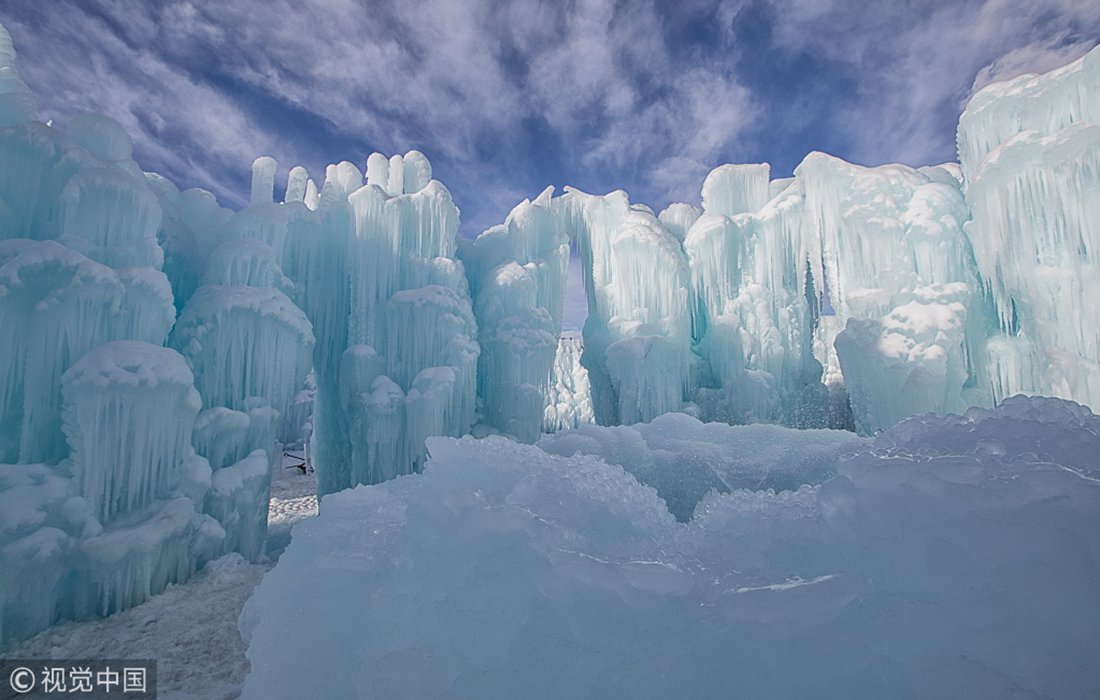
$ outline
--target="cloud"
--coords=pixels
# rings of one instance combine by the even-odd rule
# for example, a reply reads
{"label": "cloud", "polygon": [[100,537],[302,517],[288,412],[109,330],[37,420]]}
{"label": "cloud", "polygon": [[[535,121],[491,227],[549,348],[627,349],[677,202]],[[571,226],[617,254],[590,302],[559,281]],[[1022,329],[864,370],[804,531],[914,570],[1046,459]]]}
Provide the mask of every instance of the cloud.
{"label": "cloud", "polygon": [[852,77],[853,90],[836,98],[840,105],[828,118],[828,127],[846,135],[851,146],[845,156],[866,164],[896,161],[920,165],[954,158],[954,124],[969,95],[980,82],[1011,73],[1048,69],[1080,54],[1100,31],[1100,5],[1069,0],[963,0],[952,2],[911,4],[832,0],[786,0],[774,3],[776,45],[789,53],[808,52],[832,61]]}
{"label": "cloud", "polygon": [[674,6],[653,0],[624,3],[611,0],[425,0],[415,3],[398,0],[271,0],[262,3],[227,0],[87,0],[78,4],[9,0],[0,10],[20,52],[22,73],[38,97],[42,115],[63,124],[75,112],[95,110],[117,118],[133,135],[139,162],[187,186],[203,185],[238,207],[247,198],[249,164],[259,154],[273,154],[285,169],[302,162],[317,176],[326,163],[347,159],[361,165],[370,151],[424,150],[462,208],[466,236],[502,220],[515,202],[553,184],[606,192],[620,187],[657,208],[677,199],[696,201],[703,176],[722,161],[773,160],[789,171],[809,149],[821,148],[866,165],[895,160],[918,165],[951,158],[960,103],[977,84],[1020,71],[1045,69],[1084,50],[1100,28],[1100,6],[1068,0],[956,0],[914,4],[847,0],[686,0]]}
{"label": "cloud", "polygon": [[1043,73],[1068,64],[1084,55],[1096,45],[1096,40],[1090,39],[1075,41],[1069,40],[1064,33],[1055,37],[1030,44],[1010,51],[979,70],[968,94],[967,99],[983,87],[994,82],[1004,81],[1026,74]]}

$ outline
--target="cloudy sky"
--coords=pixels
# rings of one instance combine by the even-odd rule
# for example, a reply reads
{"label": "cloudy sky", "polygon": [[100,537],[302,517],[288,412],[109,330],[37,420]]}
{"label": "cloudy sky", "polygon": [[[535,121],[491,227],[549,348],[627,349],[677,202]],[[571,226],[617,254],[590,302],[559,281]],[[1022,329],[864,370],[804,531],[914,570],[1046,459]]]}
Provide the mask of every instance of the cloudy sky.
{"label": "cloudy sky", "polygon": [[657,209],[674,200],[696,201],[704,173],[721,162],[771,162],[775,176],[787,176],[809,150],[822,150],[867,165],[896,161],[916,165],[954,160],[954,124],[969,93],[991,80],[1056,67],[1082,54],[1100,39],[1100,2],[1076,0],[776,0],[712,1],[588,0],[557,2],[288,0],[284,1],[3,0],[0,18],[16,42],[22,75],[38,97],[41,117],[62,125],[77,111],[101,112],[120,120],[135,138],[137,161],[182,185],[210,188],[230,207],[244,204],[251,161],[261,153],[276,156],[284,170],[300,162],[319,175],[326,163],[347,159],[362,165],[369,152],[424,151],[464,212],[463,235],[472,235],[501,220],[515,203],[553,183],[601,193],[621,187]]}

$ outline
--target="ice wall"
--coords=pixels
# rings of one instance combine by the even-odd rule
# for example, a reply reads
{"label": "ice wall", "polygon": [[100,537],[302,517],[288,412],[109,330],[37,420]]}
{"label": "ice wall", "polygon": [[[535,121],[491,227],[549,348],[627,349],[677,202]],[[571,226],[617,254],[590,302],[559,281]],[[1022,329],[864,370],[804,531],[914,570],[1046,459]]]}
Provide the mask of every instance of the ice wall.
{"label": "ice wall", "polygon": [[446,187],[431,178],[431,165],[421,153],[415,151],[389,158],[374,153],[367,160],[365,174],[349,161],[329,166],[320,191],[303,167],[292,168],[283,202],[273,202],[273,184],[278,165],[268,157],[255,161],[251,204],[225,222],[226,238],[255,240],[265,247],[233,254],[234,268],[221,263],[222,248],[212,252],[210,270],[220,270],[221,279],[257,279],[268,285],[289,290],[295,304],[303,310],[316,342],[311,355],[317,394],[312,419],[312,453],[321,494],[417,471],[425,458],[424,436],[464,434],[474,422],[478,362],[480,347],[465,270],[455,251],[459,214]]}
{"label": "ice wall", "polygon": [[474,310],[479,322],[478,340],[482,350],[479,362],[478,394],[484,405],[484,420],[495,428],[524,442],[535,441],[543,428],[543,414],[561,326],[569,257],[569,236],[553,206],[551,186],[532,201],[526,200],[513,209],[504,223],[487,230],[461,251],[474,297]]}
{"label": "ice wall", "polygon": [[[489,425],[526,441],[558,420],[549,414],[585,412],[568,394],[553,395],[551,341],[560,320],[566,244],[571,239],[579,248],[589,309],[583,356],[594,418],[601,424],[631,424],[676,410],[730,423],[772,422],[801,427],[853,427],[870,434],[914,412],[955,410],[992,400],[981,378],[988,362],[982,346],[993,322],[963,225],[969,216],[957,170],[952,165],[916,169],[898,165],[865,168],[814,152],[797,169],[794,177],[770,184],[767,164],[720,166],[707,177],[702,190],[703,210],[677,203],[656,216],[644,205],[632,205],[623,191],[597,197],[569,188],[558,198],[549,190],[515,208],[504,225],[489,229],[464,250],[481,331],[480,396]],[[534,420],[540,402],[547,422],[544,427]]]}
{"label": "ice wall", "polygon": [[867,433],[885,428],[911,413],[930,410],[940,413],[990,401],[988,388],[980,381],[987,363],[982,346],[992,320],[969,239],[962,229],[969,216],[956,167],[949,165],[915,169],[899,165],[864,168],[821,153],[812,153],[796,168],[795,177],[768,183],[767,165],[723,166],[714,171],[703,186],[704,209],[683,238],[695,299],[692,310],[694,350],[701,360],[694,399],[699,416],[734,423],[765,421],[805,427],[855,427]]}
{"label": "ice wall", "polygon": [[55,464],[0,464],[0,643],[24,637],[60,620],[105,615],[136,605],[173,582],[186,580],[200,565],[220,552],[227,534],[216,521],[200,512],[211,482],[210,465],[191,448],[191,431],[200,403],[186,360],[173,350],[138,341],[115,341],[93,348],[67,370],[61,380],[64,391],[64,431],[72,456]]}
{"label": "ice wall", "polygon": [[[132,143],[122,127],[107,117],[80,114],[69,119],[64,131],[34,121],[33,102],[17,74],[9,36],[0,28],[0,328],[0,537],[0,643],[27,636],[58,620],[108,614],[138,604],[170,583],[185,580],[207,560],[233,548],[253,559],[262,558],[271,464],[278,423],[309,368],[312,338],[307,319],[280,290],[294,291],[277,266],[274,251],[258,241],[242,241],[229,229],[230,215],[208,192],[182,191],[160,176],[143,173],[134,160]],[[183,354],[165,347],[170,335]]]}
{"label": "ice wall", "polygon": [[1097,407],[1100,403],[1100,310],[1093,301],[1100,291],[1100,52],[1097,48],[1077,61],[1044,75],[1025,75],[1006,82],[989,85],[973,96],[961,117],[958,130],[959,158],[966,184],[966,199],[974,215],[967,228],[986,289],[996,307],[997,327],[983,350],[989,359],[986,376],[995,400],[1020,392],[1062,396]]}

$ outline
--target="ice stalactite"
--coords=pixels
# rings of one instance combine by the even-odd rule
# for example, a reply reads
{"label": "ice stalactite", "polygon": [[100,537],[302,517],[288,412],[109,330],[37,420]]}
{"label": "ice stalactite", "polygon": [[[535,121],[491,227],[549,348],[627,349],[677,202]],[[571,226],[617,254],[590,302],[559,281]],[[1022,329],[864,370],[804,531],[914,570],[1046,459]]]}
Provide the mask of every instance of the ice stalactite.
{"label": "ice stalactite", "polygon": [[[466,274],[455,253],[459,213],[444,185],[431,178],[431,166],[423,154],[413,151],[401,156],[370,155],[365,174],[349,161],[329,166],[319,193],[303,167],[292,169],[283,203],[272,203],[270,193],[277,164],[267,158],[256,161],[252,204],[226,223],[229,237],[256,239],[274,250],[274,260],[292,283],[292,296],[311,323],[316,343],[312,359],[316,388],[311,441],[321,494],[416,471],[424,458],[423,437],[437,434],[460,435],[468,430],[474,419],[479,345]],[[233,256],[239,269],[227,270],[215,251],[210,266],[238,278],[273,278],[260,255]]]}
{"label": "ice stalactite", "polygon": [[16,66],[16,52],[11,38],[6,29],[0,24],[0,127],[18,126],[35,119],[36,105],[33,95],[18,73]]}
{"label": "ice stalactite", "polygon": [[526,200],[513,209],[504,224],[489,228],[462,251],[474,299],[474,309],[478,319],[481,353],[479,367],[479,396],[484,405],[485,419],[493,427],[522,441],[533,442],[540,435],[562,319],[567,266],[569,258],[569,237],[551,203],[553,188],[549,188],[533,201]]}
{"label": "ice stalactite", "polygon": [[[280,290],[265,285],[285,281],[269,246],[254,239],[243,239],[220,246],[212,257],[222,263],[208,270],[208,279],[242,284],[200,286],[180,315],[171,341],[190,362],[205,411],[200,415],[193,438],[196,449],[210,460],[214,470],[214,487],[205,504],[205,512],[215,517],[227,532],[225,551],[238,551],[251,560],[259,559],[263,552],[272,471],[281,451],[277,446],[277,430],[310,369],[314,339],[311,325],[301,310]],[[249,281],[261,286],[246,286]]]}
{"label": "ice stalactite", "polygon": [[1077,61],[1044,75],[1027,75],[986,87],[973,96],[959,120],[958,145],[967,201],[974,215],[967,229],[987,291],[995,304],[998,325],[984,349],[989,358],[985,380],[997,401],[1018,392],[1062,396],[1097,407],[1100,403],[1100,314],[1093,301],[1100,293],[1100,51],[1096,48]]}
{"label": "ice stalactite", "polygon": [[186,580],[196,569],[219,552],[226,535],[217,522],[199,512],[211,483],[209,463],[191,449],[191,430],[200,403],[187,363],[176,351],[139,341],[115,341],[97,346],[69,368],[61,380],[64,387],[64,429],[72,456],[55,465],[22,464],[0,465],[0,511],[6,514],[0,533],[0,641],[22,638],[59,620],[109,614],[143,602],[169,584]]}
{"label": "ice stalactite", "polygon": [[595,422],[587,370],[582,366],[583,340],[581,333],[564,333],[560,336],[553,367],[551,371],[544,412],[542,432],[549,433],[570,429]]}
{"label": "ice stalactite", "polygon": [[62,378],[65,400],[64,430],[71,449],[72,468],[82,495],[101,524],[110,523],[120,515],[147,507],[154,500],[165,498],[180,485],[185,463],[195,457],[191,444],[192,425],[201,405],[187,362],[174,350],[136,341],[117,341],[98,346],[70,368]]}
{"label": "ice stalactite", "polygon": [[313,339],[312,329],[304,314],[281,292],[274,288],[212,285],[200,288],[183,311],[172,334],[172,343],[191,363],[204,408],[223,406],[236,410],[244,410],[251,399],[260,398],[282,413],[308,372]]}
{"label": "ice stalactite", "polygon": [[680,410],[691,393],[693,357],[691,350],[690,314],[691,298],[690,271],[679,239],[668,231],[648,207],[631,204],[625,192],[619,191],[600,197],[566,187],[566,194],[555,200],[561,218],[580,250],[590,313],[584,329],[584,365],[588,371],[596,420],[604,424],[651,419],[663,412]]}

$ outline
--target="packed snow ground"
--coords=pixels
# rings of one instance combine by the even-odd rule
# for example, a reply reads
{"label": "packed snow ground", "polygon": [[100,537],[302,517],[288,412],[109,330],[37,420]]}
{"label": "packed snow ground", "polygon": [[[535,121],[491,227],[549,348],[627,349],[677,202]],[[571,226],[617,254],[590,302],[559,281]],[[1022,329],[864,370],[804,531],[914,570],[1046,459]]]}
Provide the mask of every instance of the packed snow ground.
{"label": "packed snow ground", "polygon": [[316,481],[312,474],[304,475],[292,467],[282,470],[272,483],[266,563],[251,564],[235,552],[210,562],[186,583],[173,585],[139,606],[105,618],[58,624],[23,642],[0,649],[0,657],[44,659],[86,658],[156,658],[158,662],[158,696],[163,699],[219,700],[238,697],[249,666],[236,622],[246,600],[289,542],[291,525],[317,514]]}

